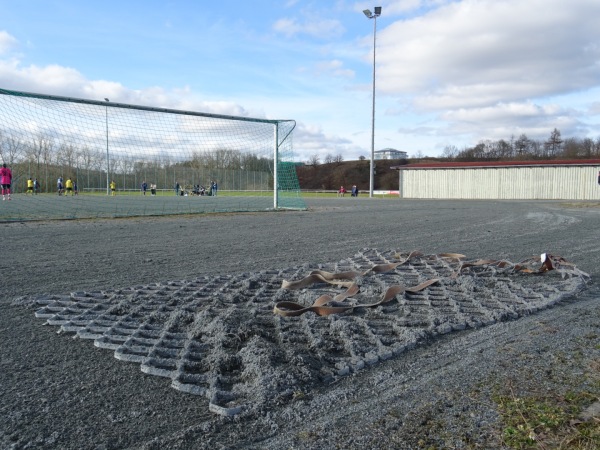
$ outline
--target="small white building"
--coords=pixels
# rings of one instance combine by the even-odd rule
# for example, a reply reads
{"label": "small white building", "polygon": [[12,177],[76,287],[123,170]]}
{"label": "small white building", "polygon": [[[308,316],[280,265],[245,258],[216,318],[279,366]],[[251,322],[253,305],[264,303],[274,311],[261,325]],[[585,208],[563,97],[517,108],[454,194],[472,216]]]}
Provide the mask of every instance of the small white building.
{"label": "small white building", "polygon": [[374,160],[391,160],[404,159],[408,158],[407,152],[401,151],[395,149],[389,148],[385,148],[385,149],[374,151]]}

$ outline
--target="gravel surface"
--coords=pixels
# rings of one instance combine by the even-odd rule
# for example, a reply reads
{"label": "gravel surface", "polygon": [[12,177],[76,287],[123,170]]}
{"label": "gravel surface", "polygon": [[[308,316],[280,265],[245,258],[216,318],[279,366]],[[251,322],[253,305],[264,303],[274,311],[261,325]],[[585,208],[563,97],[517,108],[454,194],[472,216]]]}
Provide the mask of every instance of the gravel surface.
{"label": "gravel surface", "polygon": [[[566,389],[597,389],[598,384],[589,383],[600,364],[600,291],[594,281],[600,273],[600,207],[591,203],[488,201],[405,201],[347,198],[309,201],[310,211],[1,224],[0,325],[0,448],[114,449],[119,448],[503,448],[500,414],[493,396],[509,387],[517,396],[539,391],[562,396]],[[307,385],[291,395],[245,414],[226,417],[208,411],[209,398],[173,390],[168,379],[140,372],[140,365],[116,360],[112,351],[95,348],[92,342],[61,332],[33,314],[39,308],[27,300],[52,295],[131,288],[161,282],[240,274],[341,261],[366,248],[407,252],[417,249],[427,254],[458,252],[473,258],[506,259],[515,262],[545,252],[562,256],[593,277],[586,290],[547,309],[512,320],[501,321],[479,328],[452,332],[422,340],[414,349],[345,376]]]}

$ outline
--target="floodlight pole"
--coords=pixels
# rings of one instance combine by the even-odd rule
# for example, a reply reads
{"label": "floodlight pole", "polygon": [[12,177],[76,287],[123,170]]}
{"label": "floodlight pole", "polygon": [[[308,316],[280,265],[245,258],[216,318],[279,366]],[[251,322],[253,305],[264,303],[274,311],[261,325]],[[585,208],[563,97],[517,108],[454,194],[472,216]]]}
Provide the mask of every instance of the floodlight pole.
{"label": "floodlight pole", "polygon": [[109,140],[108,119],[108,106],[109,98],[103,99],[107,102],[105,118],[106,122],[106,157],[107,161],[106,163],[107,179],[106,177],[107,183],[107,195],[110,195],[110,185],[109,174],[110,170],[109,159]]}
{"label": "floodlight pole", "polygon": [[279,141],[278,132],[278,124],[274,124],[274,152],[273,175],[274,199],[274,204],[273,206],[276,211],[278,209],[279,201],[278,195],[279,191],[278,189],[279,185],[279,181],[278,160],[279,156],[278,139]]}
{"label": "floodlight pole", "polygon": [[369,197],[372,198],[374,189],[374,179],[375,165],[374,161],[375,135],[375,98],[376,88],[375,90],[376,82],[376,22],[377,19],[381,14],[382,7],[374,7],[374,12],[372,13],[369,9],[362,11],[368,19],[374,19],[373,36],[373,66],[372,89],[372,113],[371,136],[371,145],[370,168],[369,193]]}

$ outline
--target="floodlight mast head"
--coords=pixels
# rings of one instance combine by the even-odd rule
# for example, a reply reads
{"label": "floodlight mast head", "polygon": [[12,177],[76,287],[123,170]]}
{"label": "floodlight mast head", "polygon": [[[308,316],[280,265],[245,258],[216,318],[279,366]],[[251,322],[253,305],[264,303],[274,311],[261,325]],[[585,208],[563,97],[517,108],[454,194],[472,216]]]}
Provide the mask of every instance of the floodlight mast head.
{"label": "floodlight mast head", "polygon": [[375,18],[380,16],[382,11],[382,7],[378,6],[379,7],[374,7],[374,13],[372,13],[369,9],[363,10],[363,12],[367,18],[372,19],[370,18]]}

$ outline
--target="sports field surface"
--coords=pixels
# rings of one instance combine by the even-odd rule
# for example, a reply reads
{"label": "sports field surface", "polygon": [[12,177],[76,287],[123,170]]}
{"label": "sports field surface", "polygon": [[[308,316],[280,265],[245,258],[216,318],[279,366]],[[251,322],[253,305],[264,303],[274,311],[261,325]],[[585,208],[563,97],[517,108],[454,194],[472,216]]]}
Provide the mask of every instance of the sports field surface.
{"label": "sports field surface", "polygon": [[[582,431],[581,448],[597,448],[600,387],[600,290],[595,282],[600,274],[600,208],[594,203],[547,201],[424,201],[341,198],[307,199],[308,210],[225,214],[190,214],[175,216],[72,220],[12,221],[0,224],[0,448],[118,449],[213,448],[517,448],[529,439],[551,448]],[[563,423],[539,425],[531,416],[520,429],[506,413],[509,400],[562,406],[570,415]],[[294,317],[285,316],[293,303],[307,308],[323,294],[355,308],[323,317],[309,311]],[[522,268],[540,268],[531,256],[554,255],[557,270],[532,274]],[[336,275],[334,283],[310,278],[313,272]],[[489,258],[478,266],[467,263]],[[171,199],[207,201],[223,199]]]}
{"label": "sports field surface", "polygon": [[173,191],[159,193],[155,196],[132,192],[119,192],[115,195],[95,194],[66,195],[48,194],[33,195],[17,194],[13,195],[11,201],[3,201],[0,210],[0,222],[67,219],[114,218],[206,213],[227,212],[265,211],[274,208],[273,194],[266,192],[260,193],[224,192],[217,196],[176,196]]}

